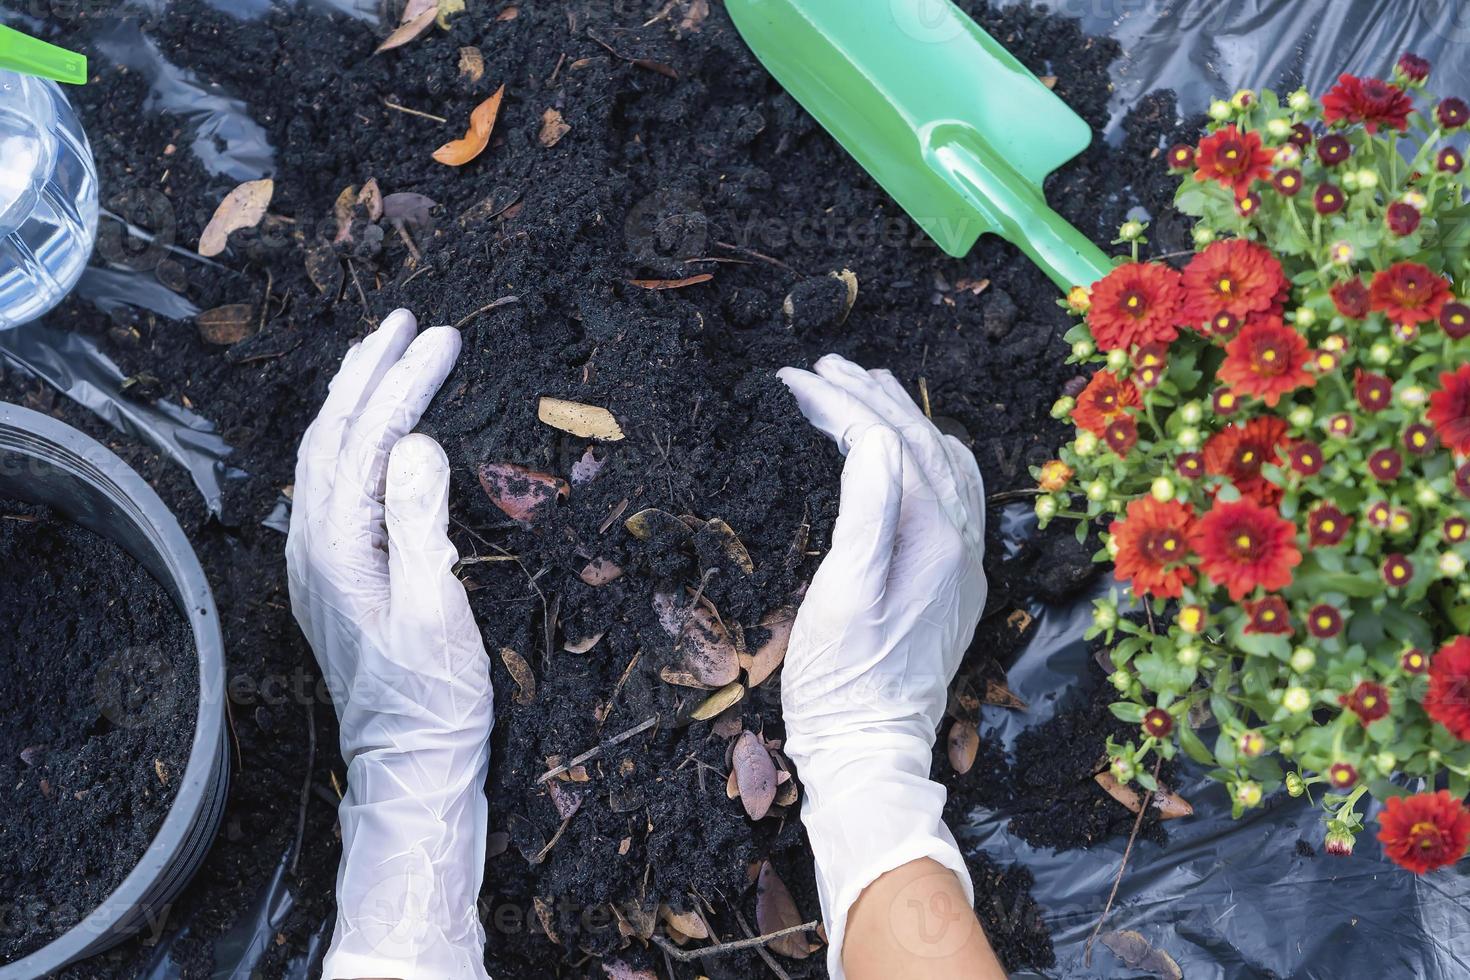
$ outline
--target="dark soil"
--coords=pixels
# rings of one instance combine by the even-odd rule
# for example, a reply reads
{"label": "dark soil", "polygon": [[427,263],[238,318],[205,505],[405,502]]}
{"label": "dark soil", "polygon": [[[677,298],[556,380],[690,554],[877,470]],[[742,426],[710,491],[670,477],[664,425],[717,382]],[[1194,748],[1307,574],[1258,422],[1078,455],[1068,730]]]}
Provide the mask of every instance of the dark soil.
{"label": "dark soil", "polygon": [[188,760],[197,705],[198,671],[190,629],[161,585],[118,546],[37,506],[0,499],[0,704],[6,705],[0,729],[0,881],[5,916],[0,922],[0,964],[34,951],[71,928],[112,892],[141,858],[166,815]]}
{"label": "dark soil", "polygon": [[[220,841],[167,927],[179,976],[202,977],[239,945],[226,934],[288,856],[292,899],[245,970],[269,978],[296,974],[333,910],[335,720],[288,610],[278,532],[260,526],[291,482],[295,447],[346,347],[399,305],[428,323],[461,324],[466,352],[422,427],[443,442],[455,467],[453,537],[467,558],[518,558],[467,564],[462,571],[494,664],[498,717],[492,745],[491,828],[507,846],[489,861],[484,897],[491,974],[503,979],[580,974],[587,952],[666,971],[657,949],[623,939],[608,903],[685,908],[696,894],[721,939],[755,925],[750,863],[770,858],[808,919],[818,916],[807,851],[794,807],[753,825],[724,791],[729,730],[670,720],[702,694],[661,681],[674,646],[651,609],[654,592],[697,589],[754,645],[762,616],[795,597],[828,547],[841,458],[801,417],[773,371],[835,351],[892,371],[975,451],[991,492],[1022,489],[1066,433],[1047,410],[1075,372],[1062,364],[1068,322],[1048,281],[1006,244],[986,239],[963,261],[945,258],[753,60],[717,3],[544,4],[481,4],[398,51],[370,56],[382,34],[361,22],[293,7],[246,21],[185,0],[144,25],[163,53],[216,95],[237,98],[274,147],[275,196],[262,229],[234,234],[223,272],[103,228],[101,255],[183,292],[202,307],[248,303],[253,335],[229,348],[204,343],[195,325],[125,308],[107,315],[73,299],[50,322],[93,335],[131,377],[134,394],[186,404],[219,424],[247,477],[227,488],[223,520],[209,520],[183,475],[131,440],[109,436],[181,515],[215,587],[224,625],[239,765]],[[84,17],[65,38],[93,56],[94,83],[73,93],[96,150],[106,206],[192,250],[210,213],[240,177],[209,173],[200,157],[239,150],[229,129],[198,141],[189,120],[155,110],[145,71],[124,68],[84,38],[115,26]],[[1133,111],[1121,149],[1097,144],[1048,182],[1049,201],[1102,243],[1136,203],[1153,212],[1156,250],[1182,247],[1186,225],[1166,215],[1173,185],[1157,155],[1176,119],[1171,98],[1156,95]],[[1025,642],[1006,617],[1034,595],[1060,599],[1091,578],[1090,552],[1060,526],[1008,556],[998,537],[999,509],[991,512],[989,606],[960,683],[995,673]],[[1099,130],[1116,46],[1036,9],[967,3],[984,25]],[[495,508],[474,476],[481,462],[510,462],[566,478],[588,447],[536,421],[542,394],[606,406],[628,436],[598,449],[602,471],[525,526]],[[648,507],[728,521],[751,553],[756,573],[746,577],[707,538],[634,540],[619,519]],[[434,199],[433,227],[399,230],[358,208],[349,241],[332,246],[337,195],[372,178],[385,194],[413,191]],[[579,810],[537,865],[563,821],[537,775],[658,713],[666,721],[590,762]],[[504,83],[507,93],[490,149],[459,170],[431,162],[430,151],[461,133],[470,110]],[[1050,949],[1034,916],[988,917],[997,950],[1010,966],[1046,963]],[[740,724],[779,741],[779,674],[736,708]],[[141,940],[68,972],[69,977],[135,976],[154,953]],[[676,976],[746,977],[767,970],[753,953],[674,968]],[[536,672],[536,699],[518,704],[498,650],[518,651]],[[76,410],[13,376],[2,390],[105,433]],[[1024,904],[1027,875],[990,869],[977,856],[977,880]],[[626,574],[598,589],[577,577],[591,557],[616,562]],[[1057,843],[1094,840],[1090,815],[1055,822]],[[858,275],[859,299],[844,321],[832,271]],[[652,292],[628,281],[701,274],[713,280]],[[553,147],[537,139],[549,108],[573,128]],[[481,51],[485,75],[474,81],[457,71],[463,47]],[[821,955],[782,964],[793,977],[822,976]],[[583,655],[562,647],[599,632],[603,639]],[[444,124],[387,104],[444,116]]]}

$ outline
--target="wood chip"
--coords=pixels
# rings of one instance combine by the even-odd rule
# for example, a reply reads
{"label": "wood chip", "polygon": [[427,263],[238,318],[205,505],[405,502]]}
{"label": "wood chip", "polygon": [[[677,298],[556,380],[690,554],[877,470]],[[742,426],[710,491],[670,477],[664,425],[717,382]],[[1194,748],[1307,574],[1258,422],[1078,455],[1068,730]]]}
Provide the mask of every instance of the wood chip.
{"label": "wood chip", "polygon": [[536,683],[534,674],[529,664],[524,657],[512,648],[502,647],[499,652],[503,662],[517,686],[512,699],[518,704],[528,704],[534,701],[536,693]]}
{"label": "wood chip", "polygon": [[[1135,814],[1139,812],[1143,804],[1143,794],[1131,786],[1119,783],[1110,771],[1106,770],[1096,774],[1094,778],[1098,785],[1117,801]],[[1153,794],[1152,804],[1159,812],[1159,820],[1169,820],[1192,816],[1194,812],[1191,804],[1182,797],[1168,790],[1161,785],[1159,790]]]}
{"label": "wood chip", "polygon": [[561,113],[553,108],[548,108],[543,115],[541,128],[538,138],[539,144],[547,149],[556,146],[566,134],[570,132],[572,127],[566,123]]}
{"label": "wood chip", "polygon": [[1140,933],[1130,930],[1105,932],[1097,938],[1130,969],[1142,971],[1161,980],[1182,980],[1183,974],[1177,962],[1165,952],[1157,949]]}
{"label": "wood chip", "polygon": [[680,279],[637,279],[629,280],[630,284],[647,290],[658,291],[684,288],[710,281],[714,278],[713,274],[704,273]]}
{"label": "wood chip", "polygon": [[968,772],[973,766],[977,756],[980,741],[976,724],[972,721],[964,720],[957,720],[951,726],[947,741],[949,761],[955,772],[962,775]]}
{"label": "wood chip", "polygon": [[264,217],[273,195],[274,185],[273,180],[266,178],[241,183],[226,195],[203,230],[198,247],[198,255],[209,257],[222,253],[226,247],[229,234],[234,231],[257,226]]}
{"label": "wood chip", "polygon": [[538,404],[538,417],[543,423],[576,436],[604,441],[620,441],[626,437],[613,414],[605,408],[543,395]]}
{"label": "wood chip", "polygon": [[[773,933],[801,925],[805,920],[801,917],[789,890],[768,859],[762,862],[757,880],[756,911],[757,926],[761,935]],[[768,942],[769,949],[780,955],[795,959],[805,959],[815,949],[804,933],[797,932]]]}
{"label": "wood chip", "polygon": [[218,345],[232,345],[248,338],[256,332],[257,322],[252,304],[230,304],[199,313],[195,318],[201,338],[208,343]]}
{"label": "wood chip", "polygon": [[778,784],[776,767],[760,738],[755,732],[746,731],[735,741],[732,759],[732,769],[736,777],[742,803],[749,818],[756,821],[765,817],[774,801]]}
{"label": "wood chip", "polygon": [[475,159],[487,147],[499,112],[505,89],[503,84],[493,95],[478,105],[471,113],[469,126],[464,137],[444,144],[433,153],[433,159],[440,163],[451,166],[461,166]]}
{"label": "wood chip", "polygon": [[479,47],[467,46],[459,49],[458,71],[461,76],[466,78],[472,83],[480,81],[484,74],[484,59]]}

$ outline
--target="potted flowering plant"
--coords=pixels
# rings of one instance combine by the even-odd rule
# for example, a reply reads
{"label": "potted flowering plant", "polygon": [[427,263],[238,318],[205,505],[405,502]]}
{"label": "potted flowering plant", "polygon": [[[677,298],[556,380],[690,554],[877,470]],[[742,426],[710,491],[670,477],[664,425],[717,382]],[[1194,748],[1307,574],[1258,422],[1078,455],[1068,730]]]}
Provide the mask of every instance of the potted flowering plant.
{"label": "potted flowering plant", "polygon": [[[1117,717],[1140,726],[1134,740],[1108,743],[1114,777],[1154,789],[1152,757],[1171,759],[1180,749],[1229,786],[1237,816],[1277,788],[1321,798],[1329,853],[1348,854],[1364,820],[1357,806],[1366,792],[1385,800],[1377,832],[1390,859],[1418,873],[1459,860],[1470,837],[1470,585],[1463,581],[1470,544],[1470,266],[1470,213],[1455,136],[1470,123],[1470,106],[1456,98],[1423,102],[1428,63],[1405,54],[1390,81],[1346,75],[1323,97],[1243,91],[1212,106],[1207,136],[1168,151],[1168,165],[1182,177],[1175,204],[1198,221],[1188,262],[1139,261],[1146,225],[1129,221],[1118,238],[1133,254],[1090,289],[1075,288],[1065,302],[1082,319],[1068,335],[1074,362],[1098,366],[1083,390],[1060,400],[1053,413],[1077,424],[1077,438],[1039,472],[1038,517],[1079,519],[1079,540],[1097,526],[1119,579],[1142,605],[1141,617],[1120,617],[1115,597],[1097,603],[1092,632],[1110,645]],[[1198,731],[1211,716],[1219,734],[1208,745]]]}

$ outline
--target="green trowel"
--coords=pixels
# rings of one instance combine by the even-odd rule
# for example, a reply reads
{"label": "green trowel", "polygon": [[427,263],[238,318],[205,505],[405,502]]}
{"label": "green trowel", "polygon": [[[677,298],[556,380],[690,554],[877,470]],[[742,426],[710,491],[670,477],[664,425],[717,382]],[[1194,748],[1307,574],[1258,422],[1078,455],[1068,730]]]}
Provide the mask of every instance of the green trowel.
{"label": "green trowel", "polygon": [[1046,205],[1043,190],[1044,177],[1087,147],[1092,135],[1087,123],[950,0],[726,0],[727,9],[745,40],[772,75],[840,142],[947,254],[962,258],[983,233],[997,234],[1019,247],[1064,291],[1076,285],[1090,286],[1113,268],[1108,256]]}
{"label": "green trowel", "polygon": [[0,68],[71,84],[84,84],[87,79],[87,60],[84,56],[29,36],[7,26],[0,25]]}

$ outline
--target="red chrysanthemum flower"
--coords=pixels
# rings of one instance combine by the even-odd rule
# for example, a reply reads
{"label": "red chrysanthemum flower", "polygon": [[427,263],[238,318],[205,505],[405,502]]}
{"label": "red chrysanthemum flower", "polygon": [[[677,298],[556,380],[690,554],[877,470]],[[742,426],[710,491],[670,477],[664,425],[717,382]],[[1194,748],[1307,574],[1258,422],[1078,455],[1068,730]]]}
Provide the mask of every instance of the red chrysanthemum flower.
{"label": "red chrysanthemum flower", "polygon": [[1429,668],[1429,658],[1423,651],[1417,648],[1410,648],[1401,655],[1401,668],[1407,673],[1414,675],[1421,675],[1427,672]]}
{"label": "red chrysanthemum flower", "polygon": [[1422,705],[1428,715],[1461,740],[1470,740],[1470,637],[1460,636],[1446,643],[1431,660],[1429,687]]}
{"label": "red chrysanthemum flower", "polygon": [[1227,239],[1213,243],[1192,258],[1181,275],[1186,294],[1185,314],[1192,323],[1203,323],[1222,313],[1228,313],[1242,322],[1253,314],[1279,311],[1289,285],[1279,260],[1264,246],[1242,239]]}
{"label": "red chrysanthemum flower", "polygon": [[1445,520],[1442,526],[1442,536],[1447,543],[1454,544],[1459,544],[1464,542],[1470,534],[1470,522],[1463,517],[1453,516]]}
{"label": "red chrysanthemum flower", "polygon": [[1370,474],[1376,479],[1382,482],[1388,482],[1398,479],[1403,469],[1403,458],[1396,450],[1389,448],[1385,448],[1374,451],[1370,456],[1367,463]]}
{"label": "red chrysanthemum flower", "polygon": [[1212,393],[1212,408],[1215,414],[1221,417],[1228,417],[1234,414],[1240,407],[1240,401],[1238,396],[1227,388],[1219,388]]}
{"label": "red chrysanthemum flower", "polygon": [[1308,440],[1300,440],[1291,444],[1288,453],[1292,469],[1300,475],[1309,477],[1318,474],[1324,466],[1325,460],[1322,450],[1315,442]]}
{"label": "red chrysanthemum flower", "polygon": [[1329,418],[1328,423],[1328,430],[1331,435],[1340,438],[1349,438],[1355,430],[1356,424],[1354,419],[1350,414],[1340,413]]}
{"label": "red chrysanthemum flower", "polygon": [[1121,580],[1131,582],[1134,594],[1177,598],[1181,596],[1183,587],[1195,583],[1195,572],[1187,563],[1189,556],[1188,537],[1194,521],[1193,509],[1176,501],[1160,502],[1149,495],[1130,501],[1124,518],[1111,524],[1111,534],[1119,550],[1115,562],[1116,575]]}
{"label": "red chrysanthemum flower", "polygon": [[1120,457],[1126,457],[1136,444],[1138,440],[1138,428],[1134,417],[1125,415],[1109,423],[1104,434],[1104,439],[1108,446]]}
{"label": "red chrysanthemum flower", "polygon": [[1470,462],[1466,462],[1458,467],[1455,472],[1455,484],[1457,492],[1466,497],[1470,497]]}
{"label": "red chrysanthemum flower", "polygon": [[1414,455],[1427,455],[1433,452],[1438,446],[1438,440],[1434,429],[1428,425],[1421,423],[1414,423],[1407,427],[1402,436],[1402,441],[1407,450]]}
{"label": "red chrysanthemum flower", "polygon": [[1310,609],[1307,615],[1307,627],[1311,635],[1320,639],[1329,639],[1338,635],[1344,627],[1344,620],[1340,611],[1330,604],[1326,603],[1319,603]]}
{"label": "red chrysanthemum flower", "polygon": [[1395,65],[1395,75],[1410,83],[1421,83],[1427,80],[1432,66],[1428,60],[1411,52],[1405,52]]}
{"label": "red chrysanthemum flower", "polygon": [[1436,160],[1436,168],[1442,172],[1454,174],[1460,173],[1464,166],[1464,159],[1458,150],[1452,147],[1447,147],[1439,151]]}
{"label": "red chrysanthemum flower", "polygon": [[1209,512],[1196,521],[1191,532],[1191,542],[1201,561],[1201,567],[1212,581],[1227,588],[1232,599],[1238,602],[1258,587],[1277,592],[1291,584],[1294,569],[1302,560],[1296,544],[1296,527],[1276,511],[1246,499],[1227,503],[1216,503]]}
{"label": "red chrysanthemum flower", "polygon": [[1184,295],[1179,273],[1167,265],[1150,263],[1129,263],[1115,269],[1093,286],[1088,321],[1097,347],[1104,351],[1129,348],[1157,342],[1167,344],[1176,338]]}
{"label": "red chrysanthemum flower", "polygon": [[1176,144],[1168,150],[1166,156],[1169,168],[1174,171],[1182,172],[1195,168],[1196,152],[1194,147],[1188,144]]}
{"label": "red chrysanthemum flower", "polygon": [[1428,416],[1443,444],[1457,454],[1464,455],[1470,452],[1470,364],[1464,364],[1453,372],[1442,372],[1439,379],[1440,388],[1431,395]]}
{"label": "red chrysanthemum flower", "polygon": [[1368,412],[1377,412],[1389,408],[1392,403],[1392,380],[1385,376],[1357,369],[1354,378],[1354,394],[1361,407]]}
{"label": "red chrysanthemum flower", "polygon": [[1272,184],[1281,195],[1288,197],[1295,197],[1301,190],[1303,186],[1303,180],[1301,171],[1295,168],[1286,168],[1275,173],[1272,178]]}
{"label": "red chrysanthemum flower", "polygon": [[1341,790],[1348,789],[1355,785],[1358,779],[1358,772],[1352,764],[1339,762],[1332,764],[1329,768],[1328,776],[1330,784],[1335,788]]}
{"label": "red chrysanthemum flower", "polygon": [[1442,101],[1436,108],[1436,118],[1442,128],[1453,131],[1466,125],[1470,120],[1470,106],[1463,100],[1457,97],[1450,97]]}
{"label": "red chrysanthemum flower", "polygon": [[1236,211],[1241,217],[1249,218],[1259,211],[1262,200],[1259,193],[1252,191],[1236,199]]}
{"label": "red chrysanthemum flower", "polygon": [[1384,560],[1381,571],[1382,576],[1387,584],[1392,587],[1402,587],[1408,585],[1414,577],[1415,569],[1411,560],[1403,554],[1390,554]]}
{"label": "red chrysanthemum flower", "polygon": [[1252,419],[1244,424],[1231,424],[1209,438],[1203,450],[1206,469],[1212,475],[1224,476],[1245,496],[1265,506],[1272,506],[1281,499],[1282,490],[1262,475],[1262,466],[1281,463],[1280,449],[1284,446],[1287,423],[1276,416],[1265,416]]}
{"label": "red chrysanthemum flower", "polygon": [[1309,543],[1311,547],[1330,547],[1341,543],[1351,528],[1352,518],[1333,505],[1324,503],[1313,509],[1308,515],[1308,527]]}
{"label": "red chrysanthemum flower", "polygon": [[1142,722],[1142,727],[1146,734],[1161,738],[1167,737],[1173,731],[1174,723],[1171,715],[1165,710],[1155,707],[1145,712]]}
{"label": "red chrysanthemum flower", "polygon": [[1311,146],[1315,137],[1311,127],[1305,123],[1296,123],[1291,128],[1291,134],[1288,138],[1289,142],[1304,150]]}
{"label": "red chrysanthemum flower", "polygon": [[1414,111],[1412,100],[1401,88],[1379,79],[1342,74],[1337,84],[1321,100],[1326,123],[1363,123],[1370,134],[1376,134],[1380,126],[1404,132],[1407,128],[1407,116]]}
{"label": "red chrysanthemum flower", "polygon": [[1330,134],[1323,137],[1318,143],[1317,151],[1320,162],[1329,167],[1337,166],[1347,160],[1352,155],[1352,146],[1346,138],[1337,134]]}
{"label": "red chrysanthemum flower", "polygon": [[1258,133],[1251,131],[1242,132],[1235,125],[1231,124],[1202,139],[1197,150],[1195,179],[1200,181],[1214,180],[1222,186],[1232,189],[1237,199],[1244,198],[1255,180],[1269,178],[1274,151],[1264,146]]}
{"label": "red chrysanthemum flower", "polygon": [[1334,214],[1342,210],[1346,203],[1346,199],[1341,189],[1330,183],[1322,183],[1314,193],[1313,201],[1314,209],[1322,216]]}
{"label": "red chrysanthemum flower", "polygon": [[1361,682],[1349,693],[1338,697],[1339,703],[1356,715],[1364,727],[1389,714],[1390,709],[1389,692],[1382,684],[1366,680]]}
{"label": "red chrysanthemum flower", "polygon": [[1176,470],[1183,477],[1190,480],[1194,480],[1204,475],[1205,471],[1203,454],[1197,452],[1181,453],[1176,460]]}
{"label": "red chrysanthemum flower", "polygon": [[1368,288],[1360,278],[1356,277],[1333,285],[1330,290],[1330,296],[1338,312],[1345,317],[1353,319],[1362,319],[1368,316],[1370,309],[1370,294]]}
{"label": "red chrysanthemum flower", "polygon": [[1470,306],[1460,302],[1447,302],[1441,310],[1439,320],[1441,327],[1450,338],[1458,340],[1470,335]]}
{"label": "red chrysanthemum flower", "polygon": [[1419,324],[1437,319],[1451,294],[1449,285],[1444,278],[1422,264],[1407,262],[1400,262],[1376,273],[1373,279],[1370,293],[1373,310],[1385,312],[1392,322],[1400,324]]}
{"label": "red chrysanthemum flower", "polygon": [[1379,500],[1366,507],[1365,516],[1370,526],[1380,529],[1386,529],[1389,525],[1392,513],[1392,509],[1386,501]]}
{"label": "red chrysanthemum flower", "polygon": [[1288,635],[1294,631],[1285,599],[1278,595],[1270,595],[1255,601],[1248,601],[1243,604],[1249,619],[1242,632],[1249,634]]}
{"label": "red chrysanthemum flower", "polygon": [[1226,311],[1222,311],[1210,318],[1206,325],[1205,332],[1216,340],[1224,341],[1233,338],[1239,330],[1243,321],[1238,317]]}
{"label": "red chrysanthemum flower", "polygon": [[1098,437],[1105,436],[1108,424],[1125,415],[1129,409],[1139,404],[1139,393],[1131,381],[1119,378],[1110,370],[1098,370],[1077,397],[1072,417],[1076,425]]}
{"label": "red chrysanthemum flower", "polygon": [[1388,797],[1378,818],[1380,829],[1377,836],[1390,860],[1417,875],[1454,864],[1463,857],[1470,842],[1470,812],[1445,789],[1432,793],[1422,793],[1406,797]]}
{"label": "red chrysanthemum flower", "polygon": [[1421,221],[1421,215],[1418,209],[1405,202],[1396,202],[1389,205],[1385,217],[1386,225],[1392,234],[1401,237],[1411,234],[1418,228]]}
{"label": "red chrysanthemum flower", "polygon": [[1230,385],[1235,392],[1261,398],[1266,405],[1274,407],[1283,395],[1302,387],[1311,387],[1317,379],[1305,369],[1311,357],[1305,338],[1278,319],[1254,321],[1242,329],[1239,335],[1226,346],[1226,359],[1217,372],[1217,377]]}

